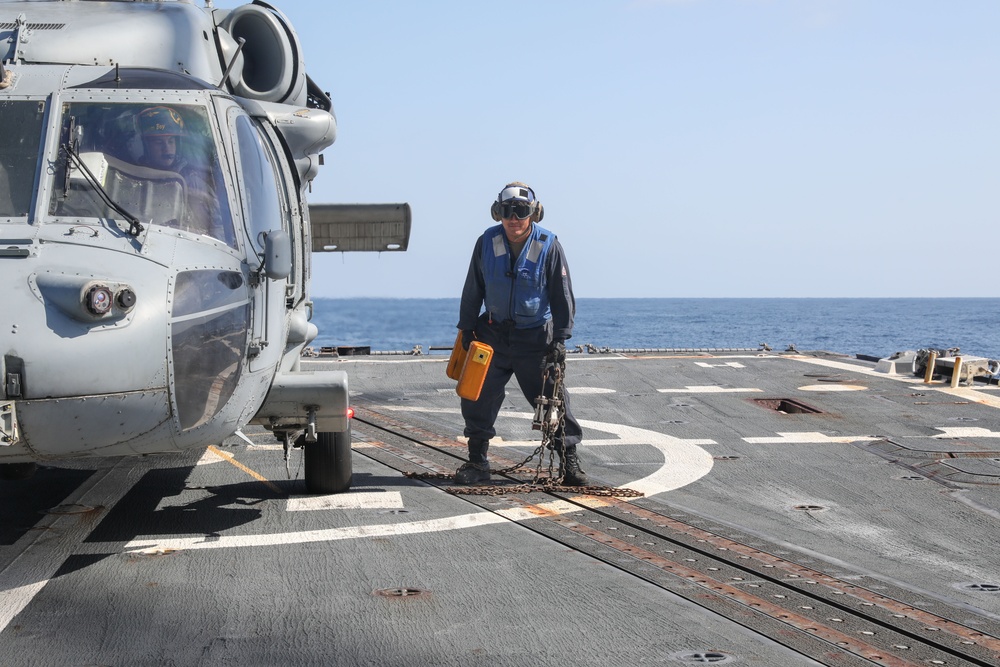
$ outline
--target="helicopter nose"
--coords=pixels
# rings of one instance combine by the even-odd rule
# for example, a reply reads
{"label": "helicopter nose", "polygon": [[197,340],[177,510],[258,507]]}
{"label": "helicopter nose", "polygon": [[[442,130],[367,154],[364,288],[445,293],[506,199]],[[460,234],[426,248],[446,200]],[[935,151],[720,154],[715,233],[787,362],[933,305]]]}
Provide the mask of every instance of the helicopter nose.
{"label": "helicopter nose", "polygon": [[35,277],[35,283],[46,303],[50,304],[68,317],[83,323],[108,322],[125,318],[135,307],[137,300],[136,292],[130,285],[122,282],[96,280],[85,276],[46,272]]}
{"label": "helicopter nose", "polygon": [[[0,455],[5,460],[21,451],[34,457],[59,457],[118,447],[126,454],[149,433],[169,422],[171,413],[165,344],[168,316],[154,305],[166,301],[167,272],[141,260],[147,275],[133,283],[106,279],[94,271],[85,271],[68,260],[68,249],[57,246],[46,250],[44,265],[35,257],[24,258],[19,266],[28,269],[27,280],[11,281],[0,316],[0,376],[4,377],[0,430],[7,438]],[[132,274],[130,262],[115,255],[123,276]]]}

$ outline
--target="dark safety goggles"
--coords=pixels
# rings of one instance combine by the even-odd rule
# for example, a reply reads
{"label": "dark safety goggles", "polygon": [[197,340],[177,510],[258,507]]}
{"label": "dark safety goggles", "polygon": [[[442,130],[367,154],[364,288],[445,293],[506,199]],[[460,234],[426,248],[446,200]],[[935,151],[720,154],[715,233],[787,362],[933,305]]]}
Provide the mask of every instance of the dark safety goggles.
{"label": "dark safety goggles", "polygon": [[511,218],[524,219],[530,217],[533,208],[531,204],[519,201],[512,202],[504,202],[500,204],[500,213],[502,218],[511,219]]}

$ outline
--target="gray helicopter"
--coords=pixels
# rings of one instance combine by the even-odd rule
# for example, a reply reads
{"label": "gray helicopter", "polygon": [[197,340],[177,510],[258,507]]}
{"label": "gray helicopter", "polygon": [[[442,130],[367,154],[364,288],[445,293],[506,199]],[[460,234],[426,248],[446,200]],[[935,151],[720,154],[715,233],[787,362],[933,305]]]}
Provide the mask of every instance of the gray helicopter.
{"label": "gray helicopter", "polygon": [[0,280],[6,292],[0,338],[4,390],[0,402],[0,476],[10,479],[31,475],[37,462],[78,457],[142,455],[215,445],[252,422],[271,430],[288,451],[304,447],[306,488],[310,493],[336,493],[350,488],[352,469],[347,375],[340,371],[301,371],[300,353],[316,336],[309,291],[311,251],[401,251],[408,245],[411,212],[407,204],[307,205],[305,195],[322,162],[320,152],[335,140],[336,124],[330,99],[305,73],[300,44],[291,24],[278,9],[260,0],[234,9],[202,8],[181,0],[111,1],[37,0],[0,3]]}

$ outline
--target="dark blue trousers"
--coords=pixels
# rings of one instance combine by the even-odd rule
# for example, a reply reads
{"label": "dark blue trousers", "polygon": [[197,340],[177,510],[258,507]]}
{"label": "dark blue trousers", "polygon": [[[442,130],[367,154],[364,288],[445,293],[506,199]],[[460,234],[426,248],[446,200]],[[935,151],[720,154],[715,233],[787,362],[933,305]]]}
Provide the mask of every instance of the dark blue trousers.
{"label": "dark blue trousers", "polygon": [[[496,435],[495,422],[505,397],[505,388],[511,377],[515,376],[525,398],[533,412],[536,398],[543,390],[543,362],[551,341],[551,323],[531,329],[514,329],[511,323],[490,323],[485,313],[477,323],[476,336],[478,340],[491,346],[494,352],[480,396],[476,402],[461,398],[461,408],[465,423],[464,435],[471,440],[487,441]],[[564,388],[563,394],[565,409],[565,432],[556,432],[556,442],[563,440],[568,451],[573,451],[582,439],[582,429],[570,411],[569,392]],[[552,395],[552,382],[551,377],[544,388],[546,397]]]}

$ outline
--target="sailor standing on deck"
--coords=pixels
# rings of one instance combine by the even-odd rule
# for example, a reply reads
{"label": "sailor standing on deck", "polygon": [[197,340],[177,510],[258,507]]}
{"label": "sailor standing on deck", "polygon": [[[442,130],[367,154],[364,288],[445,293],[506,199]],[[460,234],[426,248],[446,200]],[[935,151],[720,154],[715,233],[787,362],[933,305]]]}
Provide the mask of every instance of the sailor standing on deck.
{"label": "sailor standing on deck", "polygon": [[[568,268],[562,248],[555,235],[537,224],[543,218],[543,208],[530,186],[515,181],[504,187],[491,207],[492,219],[501,223],[486,230],[476,242],[462,296],[458,327],[462,332],[465,350],[475,339],[487,344],[495,350],[478,401],[461,400],[470,460],[457,470],[454,480],[461,485],[489,481],[490,471],[487,455],[489,440],[496,435],[494,424],[505,396],[505,388],[512,375],[516,376],[524,396],[532,407],[536,397],[543,393],[543,363],[563,363],[565,359],[565,341],[571,337],[575,310],[575,302]],[[564,388],[565,424],[555,433],[555,447],[560,456],[560,467],[564,483],[573,487],[590,484],[579,464],[577,446],[582,438],[582,429],[571,413],[568,393]],[[546,397],[552,395],[552,379],[544,389]]]}

